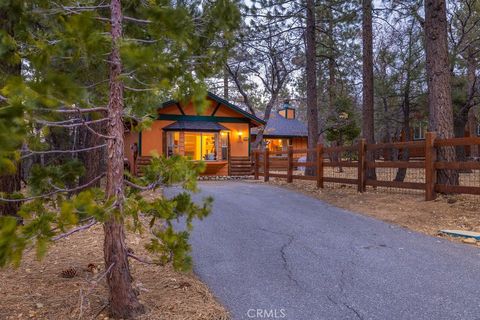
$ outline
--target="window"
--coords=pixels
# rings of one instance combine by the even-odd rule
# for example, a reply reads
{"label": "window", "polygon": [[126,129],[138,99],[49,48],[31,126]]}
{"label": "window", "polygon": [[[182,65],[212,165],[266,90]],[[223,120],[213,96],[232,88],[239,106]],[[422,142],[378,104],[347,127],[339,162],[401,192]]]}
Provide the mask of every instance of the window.
{"label": "window", "polygon": [[478,124],[477,125],[477,131],[476,129],[477,133],[476,131],[477,137],[480,137],[480,123]]}
{"label": "window", "polygon": [[425,127],[422,125],[416,125],[414,128],[414,135],[413,140],[421,140],[425,139]]}
{"label": "window", "polygon": [[228,160],[228,149],[229,133],[227,132],[221,132],[220,137],[221,135],[221,160]]}
{"label": "window", "polygon": [[266,141],[269,151],[274,152],[284,151],[287,150],[288,144],[288,139],[266,139]]}
{"label": "window", "polygon": [[189,157],[193,160],[201,160],[210,161],[217,160],[218,133],[201,133],[185,132],[185,156]]}
{"label": "window", "polygon": [[180,155],[188,157],[192,160],[198,161],[201,160],[205,161],[228,160],[229,146],[229,132],[225,131],[219,132],[190,132],[168,131],[166,137],[166,155],[169,157],[173,155]]}
{"label": "window", "polygon": [[178,155],[179,153],[179,146],[180,136],[179,132],[168,132],[167,135],[167,156],[169,157],[173,155]]}

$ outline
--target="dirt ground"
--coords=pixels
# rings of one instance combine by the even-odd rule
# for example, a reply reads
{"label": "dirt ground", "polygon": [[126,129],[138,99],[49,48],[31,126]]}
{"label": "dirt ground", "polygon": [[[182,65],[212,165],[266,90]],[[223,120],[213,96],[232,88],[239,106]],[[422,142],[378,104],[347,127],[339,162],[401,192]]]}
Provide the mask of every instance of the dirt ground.
{"label": "dirt ground", "polygon": [[[354,185],[330,184],[323,189],[317,189],[315,182],[295,180],[290,185],[283,179],[271,178],[269,183],[286,188],[300,191],[325,201],[335,206],[363,214],[413,230],[434,236],[439,236],[439,229],[456,229],[480,232],[480,221],[479,212],[480,197],[464,195],[440,196],[434,201],[425,202],[423,192],[409,191],[403,192],[390,190],[369,188],[366,193],[358,193]],[[462,239],[447,237],[454,241],[462,241]]]}
{"label": "dirt ground", "polygon": [[[40,262],[35,260],[34,249],[27,253],[19,269],[8,269],[0,270],[0,319],[108,319],[106,310],[107,296],[105,279],[95,280],[102,277],[104,269],[102,248],[103,244],[103,231],[101,226],[97,225],[86,231],[72,235],[68,239],[63,239],[51,246],[46,257]],[[229,319],[227,311],[215,299],[207,287],[192,274],[177,273],[169,266],[148,265],[132,260],[131,265],[135,288],[140,292],[139,298],[149,311],[138,319],[193,320],[197,319],[214,320]],[[146,256],[143,245],[147,240],[147,236],[131,235],[127,239],[128,246],[139,256]],[[73,278],[62,278],[61,272],[73,267],[77,273]]]}

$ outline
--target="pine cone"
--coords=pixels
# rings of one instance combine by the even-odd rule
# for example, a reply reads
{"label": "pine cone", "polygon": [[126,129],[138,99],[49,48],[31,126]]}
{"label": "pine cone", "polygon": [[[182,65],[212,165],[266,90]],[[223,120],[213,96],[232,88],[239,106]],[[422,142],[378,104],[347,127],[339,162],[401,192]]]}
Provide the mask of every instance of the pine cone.
{"label": "pine cone", "polygon": [[74,278],[77,273],[76,269],[73,267],[71,267],[66,269],[61,272],[61,276],[64,278]]}

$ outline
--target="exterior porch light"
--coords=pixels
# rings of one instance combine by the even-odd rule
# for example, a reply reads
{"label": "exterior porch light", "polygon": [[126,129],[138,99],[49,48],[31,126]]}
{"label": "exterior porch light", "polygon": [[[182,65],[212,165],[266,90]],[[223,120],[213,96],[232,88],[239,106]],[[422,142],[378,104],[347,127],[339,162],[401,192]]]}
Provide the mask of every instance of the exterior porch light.
{"label": "exterior porch light", "polygon": [[241,142],[242,141],[242,137],[243,133],[242,131],[238,131],[238,141]]}

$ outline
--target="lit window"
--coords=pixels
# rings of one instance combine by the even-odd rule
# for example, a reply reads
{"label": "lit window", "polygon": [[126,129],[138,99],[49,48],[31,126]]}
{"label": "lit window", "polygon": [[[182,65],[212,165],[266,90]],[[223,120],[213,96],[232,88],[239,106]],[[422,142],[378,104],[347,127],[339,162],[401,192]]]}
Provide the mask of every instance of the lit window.
{"label": "lit window", "polygon": [[197,133],[185,132],[185,156],[189,157],[193,160],[203,160],[208,161],[217,160],[218,133]]}
{"label": "lit window", "polygon": [[224,131],[222,131],[221,134],[221,160],[228,160],[228,149],[229,133]]}

